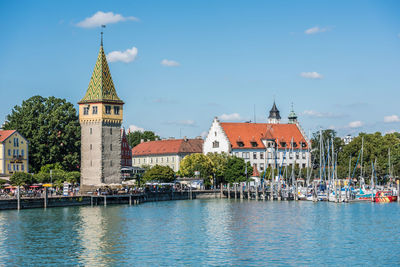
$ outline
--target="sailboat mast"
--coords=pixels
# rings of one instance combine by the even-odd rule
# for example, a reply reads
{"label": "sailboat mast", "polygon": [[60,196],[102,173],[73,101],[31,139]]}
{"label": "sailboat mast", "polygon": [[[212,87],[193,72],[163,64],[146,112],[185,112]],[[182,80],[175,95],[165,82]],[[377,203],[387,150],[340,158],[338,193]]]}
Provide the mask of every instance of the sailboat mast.
{"label": "sailboat mast", "polygon": [[319,165],[320,169],[320,179],[322,182],[322,130],[320,130],[320,161]]}
{"label": "sailboat mast", "polygon": [[362,137],[362,141],[361,156],[361,170],[360,183],[361,185],[361,180],[363,176],[363,154],[364,148],[363,150],[364,137]]}

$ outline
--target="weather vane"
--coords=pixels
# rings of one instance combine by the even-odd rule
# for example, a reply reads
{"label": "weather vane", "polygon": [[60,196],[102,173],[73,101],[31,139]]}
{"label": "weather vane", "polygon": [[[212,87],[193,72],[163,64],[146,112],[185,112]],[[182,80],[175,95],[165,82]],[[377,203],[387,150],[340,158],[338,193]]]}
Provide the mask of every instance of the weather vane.
{"label": "weather vane", "polygon": [[103,29],[107,26],[105,25],[101,25],[102,30],[101,33],[101,46],[103,46]]}

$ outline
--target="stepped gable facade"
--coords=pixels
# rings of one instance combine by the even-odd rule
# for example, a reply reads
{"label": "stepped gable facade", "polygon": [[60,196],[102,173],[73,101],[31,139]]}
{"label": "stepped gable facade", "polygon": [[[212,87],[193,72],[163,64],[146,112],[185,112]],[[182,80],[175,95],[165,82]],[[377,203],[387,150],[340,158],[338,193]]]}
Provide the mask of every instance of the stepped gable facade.
{"label": "stepped gable facade", "polygon": [[224,152],[242,158],[248,162],[260,172],[264,171],[268,167],[276,168],[282,166],[292,165],[297,164],[301,169],[310,166],[311,155],[309,151],[310,142],[297,122],[292,120],[291,123],[281,123],[279,113],[274,102],[272,112],[276,123],[254,123],[248,122],[244,123],[228,122],[220,122],[216,116],[213,121],[204,143],[203,150],[204,154],[217,152],[218,153]]}

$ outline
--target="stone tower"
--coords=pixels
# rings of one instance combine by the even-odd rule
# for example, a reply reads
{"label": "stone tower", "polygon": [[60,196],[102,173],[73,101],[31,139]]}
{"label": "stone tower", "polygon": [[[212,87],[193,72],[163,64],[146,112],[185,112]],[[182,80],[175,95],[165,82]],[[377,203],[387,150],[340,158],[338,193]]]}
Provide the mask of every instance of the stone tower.
{"label": "stone tower", "polygon": [[280,123],[281,118],[280,113],[276,106],[275,101],[274,100],[273,106],[269,113],[268,122],[269,123],[273,124],[277,124]]}
{"label": "stone tower", "polygon": [[103,48],[103,42],[101,41],[100,51],[85,95],[79,103],[79,119],[81,127],[81,191],[92,190],[102,184],[121,183],[121,136],[120,132],[123,115],[123,102],[117,95]]}

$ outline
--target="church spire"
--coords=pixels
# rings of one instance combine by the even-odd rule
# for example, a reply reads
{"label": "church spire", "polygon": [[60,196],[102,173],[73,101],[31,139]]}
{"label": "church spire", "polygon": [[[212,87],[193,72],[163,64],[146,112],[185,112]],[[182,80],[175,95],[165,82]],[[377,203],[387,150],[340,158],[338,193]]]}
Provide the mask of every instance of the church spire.
{"label": "church spire", "polygon": [[88,88],[85,95],[79,103],[80,104],[86,103],[101,102],[107,102],[123,104],[123,101],[119,98],[115,89],[109,68],[106,56],[104,52],[103,45],[103,32],[101,32],[101,43],[100,50],[98,56]]}
{"label": "church spire", "polygon": [[275,101],[274,99],[273,106],[270,111],[269,113],[268,122],[269,123],[280,123],[280,119],[281,119],[280,113],[276,106]]}

